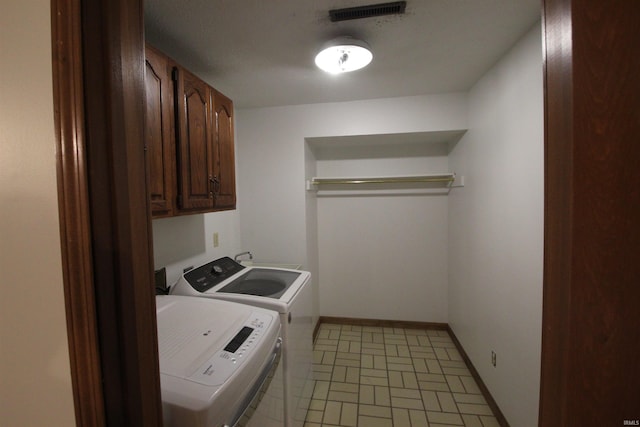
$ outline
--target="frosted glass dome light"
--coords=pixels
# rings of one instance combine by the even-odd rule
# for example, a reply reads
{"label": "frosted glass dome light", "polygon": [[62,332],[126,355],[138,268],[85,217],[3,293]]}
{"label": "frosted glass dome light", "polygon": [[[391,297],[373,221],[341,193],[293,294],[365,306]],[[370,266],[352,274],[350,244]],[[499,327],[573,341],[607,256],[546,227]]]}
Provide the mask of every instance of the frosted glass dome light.
{"label": "frosted glass dome light", "polygon": [[336,74],[354,71],[362,68],[366,66],[371,62],[373,55],[368,45],[363,41],[348,37],[341,37],[330,42],[316,55],[315,60],[316,65],[321,69],[332,74]]}

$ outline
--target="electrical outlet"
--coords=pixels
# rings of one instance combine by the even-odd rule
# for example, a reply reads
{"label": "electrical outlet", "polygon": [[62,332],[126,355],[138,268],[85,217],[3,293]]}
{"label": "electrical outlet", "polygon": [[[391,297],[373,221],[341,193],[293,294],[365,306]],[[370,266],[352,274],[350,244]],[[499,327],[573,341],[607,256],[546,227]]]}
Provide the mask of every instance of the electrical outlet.
{"label": "electrical outlet", "polygon": [[218,247],[219,245],[219,235],[216,231],[214,234],[213,232],[213,247]]}
{"label": "electrical outlet", "polygon": [[496,366],[496,361],[497,357],[495,352],[493,351],[491,351],[491,363],[495,368]]}

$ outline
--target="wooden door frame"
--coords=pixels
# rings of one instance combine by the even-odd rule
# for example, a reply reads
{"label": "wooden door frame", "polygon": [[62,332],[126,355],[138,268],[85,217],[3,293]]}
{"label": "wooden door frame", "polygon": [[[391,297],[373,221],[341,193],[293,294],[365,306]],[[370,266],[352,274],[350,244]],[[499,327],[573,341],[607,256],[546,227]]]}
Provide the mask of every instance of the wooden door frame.
{"label": "wooden door frame", "polygon": [[[150,236],[150,210],[146,194],[143,137],[143,46],[142,0],[112,1],[52,0],[54,102],[58,145],[58,180],[65,294],[72,375],[77,425],[157,426],[162,425]],[[612,404],[605,413],[608,423],[619,426],[626,417],[640,418],[640,414],[629,413],[637,395],[628,390],[640,383],[637,366],[628,362],[640,355],[639,340],[624,342],[640,329],[637,313],[638,287],[631,287],[638,276],[638,264],[623,255],[619,262],[602,252],[618,249],[614,242],[589,252],[582,249],[605,241],[586,228],[604,217],[617,238],[622,230],[638,237],[637,200],[619,206],[613,219],[606,203],[587,212],[578,209],[594,190],[603,201],[611,200],[607,195],[637,194],[638,176],[624,167],[639,157],[638,148],[625,145],[624,137],[637,139],[640,129],[607,115],[616,128],[607,127],[599,134],[585,130],[584,123],[597,125],[602,118],[594,108],[606,107],[622,117],[626,104],[597,90],[606,75],[598,74],[600,65],[583,54],[575,57],[576,47],[602,55],[601,39],[590,39],[590,35],[612,35],[611,23],[606,7],[632,7],[634,0],[586,1],[575,7],[571,0],[543,0],[543,25],[545,84],[545,246],[542,366],[539,426],[586,425],[602,425],[602,404]],[[636,366],[608,385],[606,374],[585,372],[585,362],[599,363],[603,349],[612,352],[606,362],[627,368]],[[608,136],[634,156],[616,156],[610,165],[598,158],[586,156],[584,150],[597,150]],[[639,99],[638,83],[616,77],[606,81],[612,94],[625,89]],[[591,189],[578,180],[592,167],[608,175]],[[583,304],[586,289],[596,295],[605,310],[599,311]],[[597,332],[595,341],[578,323],[584,321]],[[590,262],[598,267],[588,278],[580,274]],[[621,286],[606,293],[598,281]],[[612,400],[611,387],[620,387],[622,393]],[[621,34],[637,36],[636,30],[621,30]],[[637,67],[637,50],[628,59]],[[627,239],[623,249],[635,249]],[[594,76],[584,73],[596,65]],[[588,318],[601,313],[605,319]],[[614,17],[628,22],[621,13]]]}
{"label": "wooden door frame", "polygon": [[640,58],[638,44],[640,37],[640,3],[634,0],[612,0],[605,2],[594,0],[545,0],[543,14],[545,95],[545,210],[543,316],[543,328],[539,425],[546,427],[623,425],[624,421],[639,422],[638,398],[640,341],[640,191],[640,147],[638,143],[640,132]]}
{"label": "wooden door frame", "polygon": [[72,380],[77,426],[162,426],[153,275],[150,205],[147,195],[145,156],[143,133],[144,111],[144,48],[142,0],[51,0],[54,103],[57,143],[57,169],[64,287]]}

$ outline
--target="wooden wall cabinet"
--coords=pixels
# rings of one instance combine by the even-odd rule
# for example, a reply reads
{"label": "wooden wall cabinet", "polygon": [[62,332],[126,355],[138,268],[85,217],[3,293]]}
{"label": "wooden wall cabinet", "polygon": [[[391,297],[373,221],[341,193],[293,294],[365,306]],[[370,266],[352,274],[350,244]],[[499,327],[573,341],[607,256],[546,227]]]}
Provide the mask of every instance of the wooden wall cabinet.
{"label": "wooden wall cabinet", "polygon": [[175,157],[173,129],[173,93],[169,58],[152,47],[147,46],[145,57],[145,80],[146,98],[145,121],[145,135],[148,175],[148,190],[150,194],[152,215],[156,217],[172,216],[174,212],[175,184],[174,172],[175,168]]}
{"label": "wooden wall cabinet", "polygon": [[[232,101],[183,67],[164,55],[166,66],[160,68],[166,73],[159,79],[153,57],[160,52],[147,45],[147,134],[147,146],[150,174],[150,188],[153,218],[160,217],[234,209],[236,203],[233,110]],[[166,97],[161,97],[158,93],[165,94],[166,88],[160,85],[159,80],[166,81],[170,90]],[[166,132],[167,138],[159,138],[160,127]],[[168,147],[164,145],[166,139]]]}

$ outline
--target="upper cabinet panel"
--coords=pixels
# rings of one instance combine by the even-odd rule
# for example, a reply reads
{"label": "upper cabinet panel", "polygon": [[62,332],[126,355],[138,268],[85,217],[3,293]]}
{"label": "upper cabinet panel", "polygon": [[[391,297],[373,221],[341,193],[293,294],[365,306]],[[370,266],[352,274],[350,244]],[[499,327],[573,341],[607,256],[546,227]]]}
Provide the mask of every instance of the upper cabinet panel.
{"label": "upper cabinet panel", "polygon": [[169,58],[148,45],[146,50],[145,71],[146,106],[145,115],[145,139],[149,179],[148,184],[150,196],[152,213],[154,217],[169,216],[173,214],[174,183],[174,154],[172,105],[173,101],[169,64]]}

